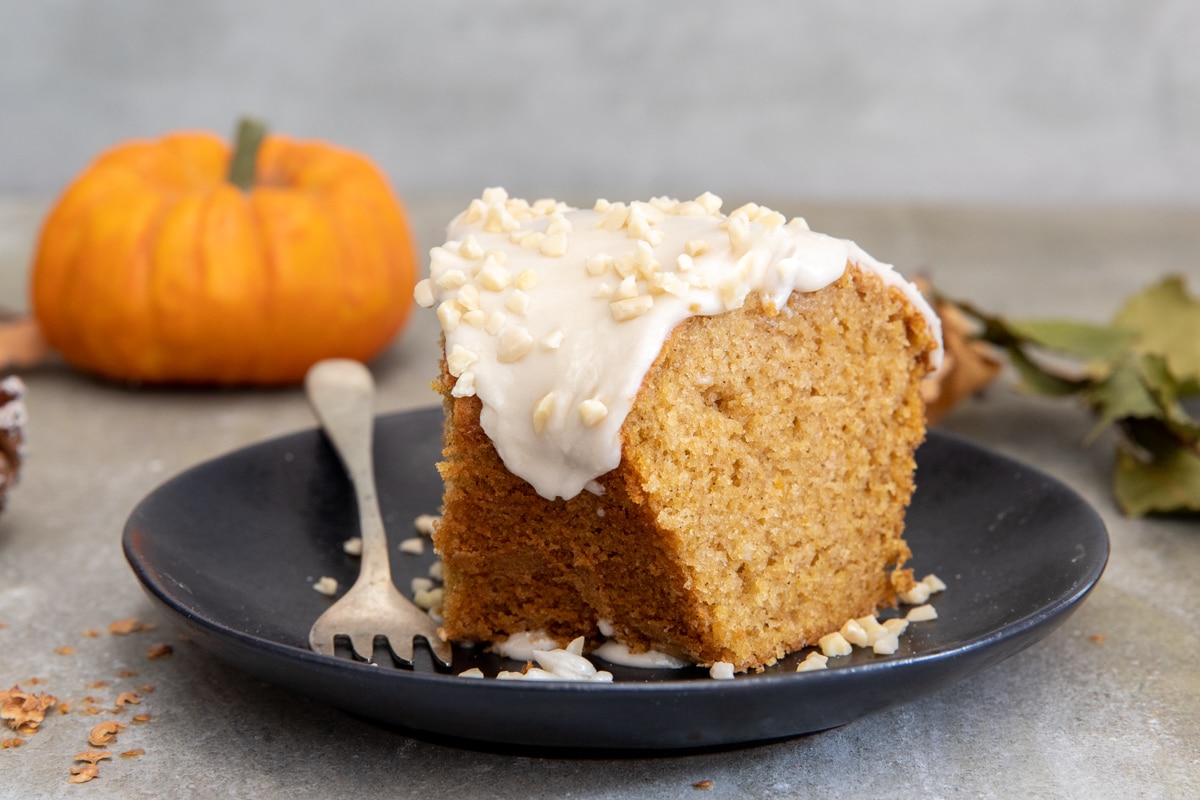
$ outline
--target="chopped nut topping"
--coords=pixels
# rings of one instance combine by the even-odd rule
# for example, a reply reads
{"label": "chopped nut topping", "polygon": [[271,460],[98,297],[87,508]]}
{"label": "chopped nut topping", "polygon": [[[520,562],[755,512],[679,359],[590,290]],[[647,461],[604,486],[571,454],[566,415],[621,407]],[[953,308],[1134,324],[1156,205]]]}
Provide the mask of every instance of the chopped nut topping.
{"label": "chopped nut topping", "polygon": [[899,593],[899,598],[902,603],[909,605],[920,605],[926,602],[929,598],[931,591],[929,585],[923,582],[915,582],[910,590]]}
{"label": "chopped nut topping", "polygon": [[465,218],[467,222],[472,223],[477,222],[483,218],[487,208],[486,204],[481,199],[475,199],[470,202],[465,213]]}
{"label": "chopped nut topping", "polygon": [[539,342],[539,346],[545,350],[553,350],[559,348],[562,344],[565,338],[565,333],[560,329],[556,329],[542,338]]}
{"label": "chopped nut topping", "polygon": [[441,588],[436,588],[425,591],[414,592],[413,603],[426,611],[437,608],[443,604],[444,590]]}
{"label": "chopped nut topping", "polygon": [[478,361],[480,357],[478,353],[460,345],[456,344],[446,356],[447,369],[452,376],[456,377],[460,377],[468,370],[470,366]]}
{"label": "chopped nut topping", "polygon": [[706,192],[697,197],[695,201],[711,215],[715,215],[719,212],[723,202],[721,198],[710,192]]}
{"label": "chopped nut topping", "polygon": [[512,363],[518,361],[526,356],[532,347],[533,339],[524,327],[514,326],[503,329],[500,333],[500,339],[497,351],[497,360],[502,363]]}
{"label": "chopped nut topping", "polygon": [[612,295],[613,291],[612,287],[606,282],[601,282],[592,290],[592,297],[598,299],[610,299]]}
{"label": "chopped nut topping", "polygon": [[505,306],[516,315],[525,316],[528,312],[530,305],[530,299],[528,294],[518,289],[514,289],[508,296],[505,301]]}
{"label": "chopped nut topping", "polygon": [[599,276],[605,274],[613,265],[613,258],[605,253],[597,253],[587,258],[585,262],[585,268],[588,274],[592,276]]}
{"label": "chopped nut topping", "polygon": [[610,303],[610,309],[612,316],[616,321],[621,322],[635,318],[649,311],[653,306],[653,298],[649,295],[639,295],[639,296],[615,301]]}
{"label": "chopped nut topping", "polygon": [[327,596],[332,596],[336,594],[338,589],[338,583],[336,579],[328,576],[322,576],[317,582],[313,584],[312,588],[316,591]]}
{"label": "chopped nut topping", "polygon": [[883,621],[881,625],[891,633],[900,636],[907,630],[908,625],[908,621],[902,618],[891,618]]}
{"label": "chopped nut topping", "polygon": [[434,588],[434,582],[431,578],[423,577],[414,577],[410,583],[410,593],[415,594],[421,591],[428,591]]}
{"label": "chopped nut topping", "polygon": [[490,335],[496,335],[503,327],[507,319],[506,315],[497,310],[492,312],[487,318],[483,325],[483,329]]}
{"label": "chopped nut topping", "polygon": [[578,407],[578,411],[585,426],[592,427],[600,423],[608,415],[608,410],[604,403],[597,399],[592,398],[581,402]]}
{"label": "chopped nut topping", "polygon": [[516,288],[525,291],[531,290],[536,287],[539,281],[538,273],[532,269],[525,269],[515,277],[514,284]]}
{"label": "chopped nut topping", "polygon": [[535,433],[542,434],[551,417],[556,403],[556,395],[553,391],[545,395],[535,404],[532,414],[532,422]]}
{"label": "chopped nut topping", "polygon": [[856,646],[865,647],[868,645],[868,637],[866,632],[860,623],[855,618],[847,621],[839,631],[845,640]]}
{"label": "chopped nut topping", "polygon": [[834,632],[824,635],[818,640],[818,644],[823,654],[830,657],[844,656],[852,654],[853,647],[849,641],[839,632]]}
{"label": "chopped nut topping", "polygon": [[486,187],[482,193],[481,199],[484,204],[490,205],[500,203],[505,203],[509,198],[507,190],[502,187]]}
{"label": "chopped nut topping", "polygon": [[732,680],[734,677],[734,671],[732,663],[719,661],[711,666],[709,672],[711,678],[719,680]]}
{"label": "chopped nut topping", "polygon": [[727,219],[728,236],[732,252],[736,256],[742,255],[750,247],[749,222],[745,214],[741,212],[736,212]]}
{"label": "chopped nut topping", "polygon": [[474,372],[467,371],[458,377],[451,391],[452,396],[459,398],[475,395],[474,378],[475,380]]}
{"label": "chopped nut topping", "polygon": [[911,622],[919,622],[937,619],[938,615],[934,606],[927,604],[923,604],[915,607],[909,610],[904,618]]}
{"label": "chopped nut topping", "polygon": [[680,278],[675,273],[667,272],[659,272],[654,275],[651,280],[651,289],[681,297],[689,290],[689,284]]}
{"label": "chopped nut topping", "polygon": [[946,584],[934,574],[931,574],[924,577],[921,582],[929,586],[932,593],[939,593],[943,591],[947,588]]}
{"label": "chopped nut topping", "polygon": [[808,655],[796,668],[796,672],[802,672],[825,669],[827,668],[828,657],[816,651],[812,651]]}
{"label": "chopped nut topping", "polygon": [[803,217],[796,217],[787,222],[787,227],[796,228],[802,230],[810,230],[808,223]]}
{"label": "chopped nut topping", "polygon": [[705,240],[690,240],[685,243],[685,253],[693,258],[699,257],[710,250],[709,242]]}
{"label": "chopped nut topping", "polygon": [[516,231],[511,235],[518,245],[526,249],[535,250],[540,250],[542,242],[547,237],[543,232],[535,231],[526,232]]}
{"label": "chopped nut topping", "polygon": [[457,297],[457,301],[461,307],[467,311],[475,310],[480,308],[479,302],[480,300],[478,288],[473,284],[466,284],[458,290]]}
{"label": "chopped nut topping", "polygon": [[497,233],[513,231],[519,227],[519,223],[506,208],[500,205],[492,205],[487,208],[484,218],[483,228],[485,232]]}
{"label": "chopped nut topping", "polygon": [[895,653],[899,646],[899,642],[898,635],[894,633],[890,633],[877,639],[872,645],[872,649],[876,654],[887,655]]}
{"label": "chopped nut topping", "polygon": [[443,330],[450,332],[456,330],[460,323],[463,317],[462,307],[454,300],[449,300],[442,303],[438,306],[437,313],[438,318]]}
{"label": "chopped nut topping", "polygon": [[458,677],[480,679],[486,677],[482,670],[476,667],[477,668],[471,668],[457,674]]}
{"label": "chopped nut topping", "polygon": [[630,212],[629,208],[623,203],[618,202],[610,205],[600,222],[600,226],[607,231],[614,232],[620,230],[626,226],[629,220]]}
{"label": "chopped nut topping", "polygon": [[475,309],[462,314],[462,321],[477,329],[483,327],[487,318],[487,313],[479,309]]}
{"label": "chopped nut topping", "polygon": [[424,308],[429,308],[433,306],[435,302],[435,297],[433,291],[433,283],[428,277],[417,282],[414,289],[414,298],[418,305]]}
{"label": "chopped nut topping", "polygon": [[746,285],[743,281],[735,278],[729,278],[720,282],[718,289],[722,303],[727,310],[734,310],[743,306],[748,293]]}
{"label": "chopped nut topping", "polygon": [[478,286],[489,291],[500,291],[508,287],[512,282],[512,275],[507,269],[488,257],[484,261],[483,265],[476,279]]}
{"label": "chopped nut topping", "polygon": [[437,526],[441,521],[441,517],[435,515],[423,514],[417,516],[414,520],[414,526],[416,531],[423,536],[430,537],[434,534]]}
{"label": "chopped nut topping", "polygon": [[693,256],[686,253],[679,255],[676,260],[676,267],[679,272],[688,272],[694,268],[694,263]]}
{"label": "chopped nut topping", "polygon": [[464,239],[459,248],[459,254],[463,257],[472,260],[477,260],[483,257],[483,251],[477,240],[472,234],[468,234]]}
{"label": "chopped nut topping", "polygon": [[457,289],[466,284],[468,280],[467,276],[461,269],[449,269],[439,275],[435,282],[439,288],[450,290]]}
{"label": "chopped nut topping", "polygon": [[423,539],[416,537],[411,537],[400,542],[398,548],[400,552],[412,555],[419,555],[424,553],[425,548],[425,544]]}
{"label": "chopped nut topping", "polygon": [[362,550],[362,541],[361,537],[351,537],[343,542],[342,548],[345,553],[352,556],[361,556]]}
{"label": "chopped nut topping", "polygon": [[618,299],[626,299],[635,297],[640,294],[635,276],[631,275],[624,278],[618,286],[615,295]]}

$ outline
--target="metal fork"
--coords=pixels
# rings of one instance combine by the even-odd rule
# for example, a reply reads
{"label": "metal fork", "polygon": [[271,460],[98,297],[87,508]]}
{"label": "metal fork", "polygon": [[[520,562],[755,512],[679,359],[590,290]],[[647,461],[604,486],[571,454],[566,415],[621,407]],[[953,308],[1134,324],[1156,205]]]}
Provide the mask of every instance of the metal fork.
{"label": "metal fork", "polygon": [[306,375],[305,387],[311,406],[348,473],[355,492],[360,522],[362,545],[360,574],[348,592],[318,618],[310,630],[309,643],[313,651],[331,656],[335,653],[335,638],[348,637],[353,653],[370,662],[377,637],[384,638],[397,661],[412,665],[415,637],[424,637],[437,661],[448,667],[452,658],[451,645],[439,637],[435,621],[399,592],[392,581],[386,536],[376,491],[372,457],[374,384],[370,372],[359,361],[332,359],[316,363]]}

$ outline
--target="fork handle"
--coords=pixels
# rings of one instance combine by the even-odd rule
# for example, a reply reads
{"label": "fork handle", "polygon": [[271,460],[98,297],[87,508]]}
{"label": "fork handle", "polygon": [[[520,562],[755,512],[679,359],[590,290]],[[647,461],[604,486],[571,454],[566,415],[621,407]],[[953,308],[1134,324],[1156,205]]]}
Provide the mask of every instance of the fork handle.
{"label": "fork handle", "polygon": [[326,434],[347,471],[355,492],[362,542],[360,573],[356,583],[391,583],[390,568],[386,536],[377,495],[372,456],[374,409],[374,383],[369,371],[361,362],[345,359],[329,359],[315,364],[306,375],[305,386],[309,401]]}

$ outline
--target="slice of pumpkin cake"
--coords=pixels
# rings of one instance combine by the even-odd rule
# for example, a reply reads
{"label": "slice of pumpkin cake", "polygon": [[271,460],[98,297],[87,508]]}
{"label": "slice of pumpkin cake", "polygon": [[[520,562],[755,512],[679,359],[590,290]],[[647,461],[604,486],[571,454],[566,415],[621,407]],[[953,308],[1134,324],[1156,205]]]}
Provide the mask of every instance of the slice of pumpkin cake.
{"label": "slice of pumpkin cake", "polygon": [[761,667],[884,605],[912,583],[902,525],[914,483],[914,452],[925,434],[920,382],[941,360],[940,323],[914,286],[850,242],[811,232],[804,222],[752,204],[723,215],[719,198],[597,204],[582,211],[548,199],[530,203],[490,188],[450,224],[448,243],[431,251],[430,277],[416,287],[419,304],[437,308],[445,342],[438,387],[445,401],[443,517],[434,537],[445,570],[444,631],[451,640],[494,643],[521,632],[544,633],[557,640],[614,638],[635,651],[653,649],[705,664],[728,662],[740,670]]}

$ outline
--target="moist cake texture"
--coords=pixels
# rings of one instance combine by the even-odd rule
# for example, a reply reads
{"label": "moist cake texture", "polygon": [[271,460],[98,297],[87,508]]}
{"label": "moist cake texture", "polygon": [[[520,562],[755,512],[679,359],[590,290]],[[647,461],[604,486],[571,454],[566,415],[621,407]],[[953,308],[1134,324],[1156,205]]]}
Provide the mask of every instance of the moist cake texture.
{"label": "moist cake texture", "polygon": [[444,631],[453,640],[495,642],[522,631],[542,631],[559,640],[615,638],[636,650],[655,649],[703,664],[729,662],[740,670],[761,667],[884,605],[912,586],[902,522],[913,488],[914,452],[925,434],[920,382],[941,358],[938,321],[914,287],[851,243],[810,232],[804,223],[755,205],[724,215],[712,194],[681,203],[663,198],[628,204],[600,202],[583,212],[552,201],[524,202],[490,189],[451,224],[448,243],[432,252],[430,278],[418,285],[417,302],[438,309],[445,339],[438,388],[445,401],[443,517],[434,535],[445,573]]}

